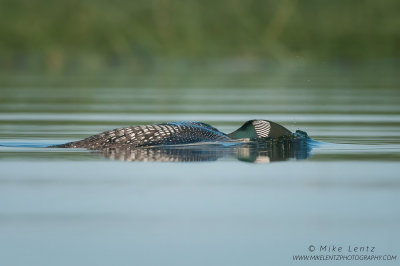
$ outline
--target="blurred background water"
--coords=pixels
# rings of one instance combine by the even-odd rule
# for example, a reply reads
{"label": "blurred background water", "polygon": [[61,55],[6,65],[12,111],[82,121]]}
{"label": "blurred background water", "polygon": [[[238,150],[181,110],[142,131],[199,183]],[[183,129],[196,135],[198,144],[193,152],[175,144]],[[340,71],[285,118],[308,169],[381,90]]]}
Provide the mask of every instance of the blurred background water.
{"label": "blurred background water", "polygon": [[[310,245],[367,246],[376,246],[374,255],[398,255],[400,228],[399,202],[400,116],[400,66],[399,62],[400,24],[398,1],[337,1],[330,3],[318,1],[185,1],[33,1],[0,1],[0,166],[0,260],[2,265],[306,265],[310,262],[293,261],[293,255],[332,254],[307,250]],[[249,119],[267,119],[280,123],[291,130],[304,129],[315,142],[307,159],[258,164],[240,161],[237,156],[222,156],[215,161],[183,163],[149,162],[123,162],[81,149],[50,149],[45,146],[83,138],[105,130],[125,126],[184,120],[207,122],[225,132],[231,132]],[[394,264],[396,261],[375,261],[375,264]],[[353,261],[352,265],[364,265],[366,261]]]}

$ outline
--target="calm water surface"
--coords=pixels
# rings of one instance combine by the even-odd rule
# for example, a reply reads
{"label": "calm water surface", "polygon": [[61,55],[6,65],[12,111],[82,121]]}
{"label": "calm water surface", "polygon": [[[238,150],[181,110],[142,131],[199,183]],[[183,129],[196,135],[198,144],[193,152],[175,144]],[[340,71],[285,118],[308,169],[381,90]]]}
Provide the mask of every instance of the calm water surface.
{"label": "calm water surface", "polygon": [[[400,255],[400,192],[400,90],[397,82],[372,87],[365,81],[332,86],[261,86],[212,88],[202,87],[159,88],[155,87],[97,88],[61,88],[26,86],[1,88],[0,125],[0,257],[3,265],[257,265],[309,265],[309,263],[293,261],[293,255],[310,255],[309,246],[333,245],[342,246],[375,246],[375,255]],[[285,161],[266,163],[270,160],[259,160],[257,164],[240,160],[237,150],[217,149],[222,155],[206,162],[129,162],[80,149],[49,149],[44,146],[80,139],[105,130],[123,126],[183,120],[205,121],[225,132],[232,132],[245,121],[253,118],[273,120],[294,131],[301,128],[315,140],[306,159],[289,158]],[[381,260],[380,265],[393,265],[399,262]],[[352,261],[351,265],[365,265],[364,261]],[[330,254],[316,251],[312,254]]]}

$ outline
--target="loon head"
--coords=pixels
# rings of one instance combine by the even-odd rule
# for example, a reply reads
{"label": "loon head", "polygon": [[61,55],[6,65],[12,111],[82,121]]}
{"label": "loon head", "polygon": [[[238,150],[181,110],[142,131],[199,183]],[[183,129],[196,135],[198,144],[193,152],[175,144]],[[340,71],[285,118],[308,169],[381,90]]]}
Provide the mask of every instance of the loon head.
{"label": "loon head", "polygon": [[244,123],[240,128],[233,132],[227,135],[233,139],[259,139],[272,137],[291,136],[292,132],[280,125],[276,123],[266,120],[251,120]]}

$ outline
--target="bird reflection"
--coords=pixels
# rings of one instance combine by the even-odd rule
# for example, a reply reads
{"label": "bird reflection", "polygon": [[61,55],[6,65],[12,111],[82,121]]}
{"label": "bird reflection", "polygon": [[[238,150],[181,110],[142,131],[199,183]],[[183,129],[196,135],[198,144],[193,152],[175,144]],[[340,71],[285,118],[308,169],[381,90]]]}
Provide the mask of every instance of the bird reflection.
{"label": "bird reflection", "polygon": [[110,148],[95,152],[96,154],[112,160],[144,162],[196,162],[215,161],[221,159],[233,159],[253,163],[268,163],[278,161],[306,159],[310,156],[310,152],[313,147],[309,144],[310,139],[294,141],[273,141],[244,143],[230,144],[222,143],[175,146],[165,146],[133,148]]}

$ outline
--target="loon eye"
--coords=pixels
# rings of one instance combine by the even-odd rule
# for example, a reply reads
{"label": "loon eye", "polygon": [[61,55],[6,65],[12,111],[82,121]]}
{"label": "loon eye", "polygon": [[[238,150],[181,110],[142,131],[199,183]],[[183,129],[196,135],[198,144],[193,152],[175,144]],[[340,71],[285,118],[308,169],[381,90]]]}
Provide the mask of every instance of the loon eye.
{"label": "loon eye", "polygon": [[271,129],[271,125],[268,121],[260,120],[256,120],[252,122],[257,135],[260,138],[264,138],[268,137]]}

